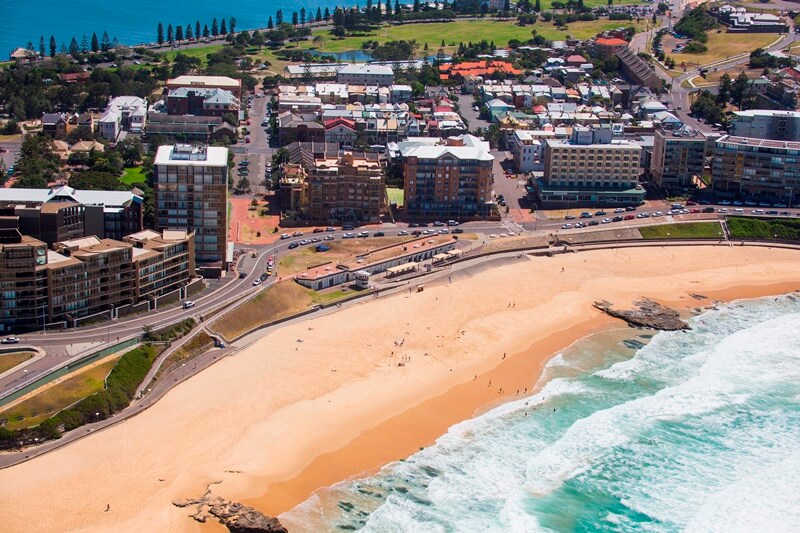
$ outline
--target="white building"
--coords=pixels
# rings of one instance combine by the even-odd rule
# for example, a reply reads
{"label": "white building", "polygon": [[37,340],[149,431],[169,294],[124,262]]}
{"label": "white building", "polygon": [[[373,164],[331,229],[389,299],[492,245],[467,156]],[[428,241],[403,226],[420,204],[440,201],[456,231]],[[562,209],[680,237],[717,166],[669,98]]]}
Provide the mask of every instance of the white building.
{"label": "white building", "polygon": [[117,140],[121,131],[128,131],[132,133],[141,133],[146,123],[147,111],[147,104],[144,99],[134,96],[120,96],[112,99],[102,116],[98,122],[98,130],[103,138],[113,142]]}
{"label": "white building", "polygon": [[193,146],[178,144],[160,146],[154,159],[155,176],[154,180],[156,221],[157,229],[185,229],[195,231],[195,256],[197,263],[223,270],[227,268],[227,213],[228,149],[224,147]]}
{"label": "white building", "polygon": [[367,64],[353,64],[340,69],[337,73],[337,82],[359,85],[367,85],[390,86],[394,83],[394,75],[393,70],[389,67],[381,65]]}

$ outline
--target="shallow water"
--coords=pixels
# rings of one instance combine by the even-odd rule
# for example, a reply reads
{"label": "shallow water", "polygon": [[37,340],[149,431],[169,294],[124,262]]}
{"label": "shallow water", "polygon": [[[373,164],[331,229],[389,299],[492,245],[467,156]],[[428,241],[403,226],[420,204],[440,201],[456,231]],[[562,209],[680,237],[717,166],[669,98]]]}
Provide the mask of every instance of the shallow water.
{"label": "shallow water", "polygon": [[[648,338],[650,332],[617,330],[587,338],[554,357],[545,368],[542,389],[531,397],[504,404],[476,418],[453,426],[436,444],[365,479],[341,483],[318,494],[280,518],[295,531],[443,532],[470,531],[795,531],[800,520],[800,494],[796,489],[800,466],[800,301],[791,296],[732,303],[691,318],[691,332],[662,332]],[[638,351],[624,340],[646,343]]]}

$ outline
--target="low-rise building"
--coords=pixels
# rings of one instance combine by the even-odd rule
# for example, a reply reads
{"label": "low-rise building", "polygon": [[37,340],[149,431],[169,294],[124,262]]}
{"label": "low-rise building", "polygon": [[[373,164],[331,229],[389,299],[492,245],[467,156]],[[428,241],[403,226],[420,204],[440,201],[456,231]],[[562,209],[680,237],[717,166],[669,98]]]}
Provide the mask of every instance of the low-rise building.
{"label": "low-rise building", "polygon": [[299,113],[291,111],[286,111],[281,113],[277,116],[278,128],[278,140],[280,147],[295,142],[324,142],[326,131],[324,126],[318,121],[316,113]]}
{"label": "low-rise building", "polygon": [[147,102],[142,98],[134,96],[120,96],[112,99],[101,117],[97,122],[98,130],[102,137],[107,140],[114,142],[118,139],[119,135],[122,131],[127,131],[133,133],[142,133],[146,124],[147,116]]}
{"label": "low-rise building", "polygon": [[150,113],[146,128],[146,137],[160,136],[175,142],[196,142],[205,144],[215,140],[226,140],[230,142],[235,142],[237,135],[236,128],[232,125],[215,116],[171,115],[164,113]]}
{"label": "low-rise building", "polygon": [[394,72],[390,67],[372,64],[352,64],[338,69],[336,78],[338,83],[343,83],[363,85],[391,86],[394,82]]}
{"label": "low-rise building", "polygon": [[228,113],[238,116],[239,108],[239,101],[232,92],[224,89],[197,87],[192,88],[181,87],[171,90],[168,94],[166,100],[167,114],[172,115],[187,115],[222,116]]}
{"label": "low-rise building", "polygon": [[70,132],[67,115],[64,113],[44,113],[41,120],[42,126],[42,133],[51,137],[60,137]]}
{"label": "low-rise building", "polygon": [[231,92],[237,99],[241,99],[242,95],[242,87],[241,80],[223,76],[184,75],[167,81],[167,88],[171,91],[180,88],[214,88],[223,89]]}

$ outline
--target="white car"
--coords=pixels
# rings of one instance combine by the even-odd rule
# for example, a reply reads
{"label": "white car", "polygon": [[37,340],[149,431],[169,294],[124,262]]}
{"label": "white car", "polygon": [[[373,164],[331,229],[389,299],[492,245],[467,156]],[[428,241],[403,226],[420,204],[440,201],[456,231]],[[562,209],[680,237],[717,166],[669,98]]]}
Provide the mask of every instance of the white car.
{"label": "white car", "polygon": [[19,339],[15,336],[10,336],[0,340],[1,345],[2,344],[15,344],[19,343]]}
{"label": "white car", "polygon": [[561,229],[570,229],[572,228],[572,224],[566,223],[568,224],[563,224],[561,227]]}
{"label": "white car", "polygon": [[257,286],[261,284],[263,282],[259,279],[255,279],[252,283],[253,286]]}
{"label": "white car", "polygon": [[409,232],[405,230],[400,230],[397,235],[400,236],[410,235],[409,234]]}

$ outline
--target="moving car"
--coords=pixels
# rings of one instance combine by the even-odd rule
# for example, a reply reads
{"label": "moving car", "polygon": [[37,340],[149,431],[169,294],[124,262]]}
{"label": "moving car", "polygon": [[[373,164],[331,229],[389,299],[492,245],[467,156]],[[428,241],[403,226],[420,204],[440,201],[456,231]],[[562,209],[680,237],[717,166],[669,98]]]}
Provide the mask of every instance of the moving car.
{"label": "moving car", "polygon": [[0,340],[0,343],[5,344],[15,344],[19,343],[19,339],[15,336],[10,336]]}
{"label": "moving car", "polygon": [[291,249],[297,248],[300,245],[296,242],[292,242],[294,243],[289,244],[288,248]]}
{"label": "moving car", "polygon": [[192,301],[188,300],[183,302],[182,307],[184,309],[189,309],[194,307],[195,305],[196,304]]}

